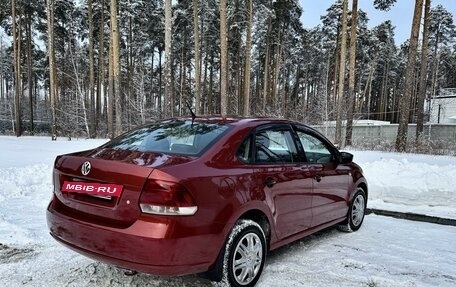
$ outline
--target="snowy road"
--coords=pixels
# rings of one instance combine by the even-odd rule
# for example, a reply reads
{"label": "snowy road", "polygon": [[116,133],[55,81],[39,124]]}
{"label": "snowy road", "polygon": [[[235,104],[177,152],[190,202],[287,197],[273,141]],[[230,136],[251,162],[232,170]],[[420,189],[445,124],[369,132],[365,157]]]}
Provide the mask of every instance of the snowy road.
{"label": "snowy road", "polygon": [[[122,271],[110,266],[95,262],[69,250],[55,242],[48,234],[45,218],[45,210],[52,193],[51,177],[52,163],[57,154],[86,149],[102,144],[105,140],[58,141],[53,143],[47,138],[18,138],[0,136],[0,227],[0,286],[213,286],[210,282],[193,276],[177,278],[162,278],[141,274],[126,277]],[[357,233],[342,233],[334,229],[329,229],[274,251],[270,253],[258,286],[366,286],[371,287],[402,286],[456,286],[456,227],[408,221],[373,215],[368,215],[363,226]],[[370,184],[371,207],[383,206],[402,211],[421,211],[426,214],[446,215],[452,218],[456,216],[456,194],[453,189],[456,184],[456,159],[452,157],[440,157],[371,152],[355,152],[355,158],[364,169]],[[438,198],[437,204],[432,203]]]}

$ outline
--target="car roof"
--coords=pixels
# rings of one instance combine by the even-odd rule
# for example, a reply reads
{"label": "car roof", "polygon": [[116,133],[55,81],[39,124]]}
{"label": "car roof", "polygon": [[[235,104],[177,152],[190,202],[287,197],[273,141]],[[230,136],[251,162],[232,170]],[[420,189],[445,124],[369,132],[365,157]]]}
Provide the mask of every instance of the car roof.
{"label": "car roof", "polygon": [[[200,122],[223,123],[238,126],[245,126],[262,124],[273,123],[291,123],[295,124],[304,125],[300,123],[295,121],[290,120],[271,117],[253,117],[231,116],[227,116],[223,117],[219,115],[204,115],[202,116],[197,116],[193,121]],[[176,117],[167,120],[192,120],[192,117]]]}

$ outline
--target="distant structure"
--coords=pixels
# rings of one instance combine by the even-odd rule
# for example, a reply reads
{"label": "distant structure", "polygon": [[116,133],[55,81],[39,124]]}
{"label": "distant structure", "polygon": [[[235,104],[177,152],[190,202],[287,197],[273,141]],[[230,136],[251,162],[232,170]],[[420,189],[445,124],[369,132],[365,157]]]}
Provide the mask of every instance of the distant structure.
{"label": "distant structure", "polygon": [[439,95],[431,98],[430,107],[430,123],[435,124],[456,124],[456,88],[448,88],[446,89],[441,89]]}

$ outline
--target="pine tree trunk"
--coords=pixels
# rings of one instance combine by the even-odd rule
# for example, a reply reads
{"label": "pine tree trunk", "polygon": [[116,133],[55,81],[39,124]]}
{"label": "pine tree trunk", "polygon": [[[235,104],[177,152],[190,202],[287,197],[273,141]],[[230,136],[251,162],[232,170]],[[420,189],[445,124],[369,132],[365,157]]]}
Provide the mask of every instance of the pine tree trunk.
{"label": "pine tree trunk", "polygon": [[[142,104],[134,98],[134,86],[133,79],[135,71],[134,63],[135,63],[134,59],[133,48],[133,17],[129,14],[128,21],[128,39],[127,45],[128,49],[127,66],[127,96],[125,102],[126,102],[126,106],[130,107],[124,111],[128,115],[127,117],[128,121],[127,126],[130,128],[132,124],[132,116],[133,110],[140,108]],[[136,107],[134,106],[136,102]]]}
{"label": "pine tree trunk", "polygon": [[354,113],[355,101],[355,80],[356,72],[355,74],[356,64],[356,50],[357,28],[358,2],[358,0],[353,0],[352,7],[351,30],[350,34],[349,55],[349,76],[348,99],[348,105],[347,120],[345,141],[345,145],[348,146],[352,145],[352,134]]}
{"label": "pine tree trunk", "polygon": [[225,117],[227,114],[227,78],[228,68],[227,63],[228,59],[227,52],[227,44],[228,40],[227,29],[227,0],[220,0],[220,30],[221,52],[221,57],[220,80],[220,112],[222,117]]}
{"label": "pine tree trunk", "polygon": [[[206,94],[206,97],[208,93],[207,88],[208,67],[208,63],[207,58],[204,62],[204,74],[202,83],[203,83],[202,87],[201,88],[205,96]],[[203,114],[207,114],[209,113],[207,104],[207,98],[206,98],[202,105],[201,109],[201,113]]]}
{"label": "pine tree trunk", "polygon": [[88,16],[89,36],[88,34],[89,40],[89,94],[90,108],[89,106],[90,114],[90,122],[89,137],[94,138],[96,134],[96,124],[95,113],[96,115],[95,108],[95,92],[94,61],[94,45],[93,32],[94,28],[93,23],[93,6],[92,0],[88,0]]}
{"label": "pine tree trunk", "polygon": [[174,109],[172,97],[173,97],[172,89],[171,84],[172,86],[172,74],[171,76],[172,68],[172,52],[171,48],[172,42],[172,5],[171,0],[165,0],[165,76],[164,74],[165,80],[165,93],[164,97],[165,113],[165,117],[172,117],[173,115]]}
{"label": "pine tree trunk", "polygon": [[346,44],[347,15],[347,10],[348,0],[344,0],[343,3],[342,27],[341,30],[341,46],[340,53],[339,72],[338,93],[337,108],[336,106],[337,111],[336,124],[335,143],[338,145],[342,145],[342,106],[344,99],[344,92],[345,70]]}
{"label": "pine tree trunk", "polygon": [[213,89],[214,85],[214,53],[212,50],[210,60],[209,79],[209,83],[208,96],[207,104],[208,114],[215,113],[217,112],[214,109]]}
{"label": "pine tree trunk", "polygon": [[12,0],[11,5],[12,12],[13,36],[13,58],[14,62],[13,64],[14,68],[15,96],[15,133],[18,138],[22,135],[21,112],[21,105],[22,89],[21,85],[22,81],[21,70],[21,39],[20,27],[21,25],[20,16],[17,20],[16,5],[16,0]]}
{"label": "pine tree trunk", "polygon": [[48,46],[49,68],[49,79],[50,85],[49,89],[50,93],[51,111],[51,134],[52,140],[57,140],[56,126],[57,128],[56,109],[57,94],[56,72],[55,61],[54,38],[54,4],[53,0],[47,0],[47,15],[48,37]]}
{"label": "pine tree trunk", "polygon": [[[104,55],[104,19],[105,21],[104,14],[104,8],[105,4],[104,0],[101,0],[101,7],[100,11],[101,15],[100,24],[99,40],[98,61],[98,69],[97,86],[96,103],[94,123],[94,129],[95,133],[98,129],[98,125],[102,114],[102,100],[101,102],[103,92],[105,72],[104,74],[104,64],[105,60]],[[107,111],[103,109],[105,114]]]}
{"label": "pine tree trunk", "polygon": [[418,33],[419,35],[421,17],[423,4],[423,0],[416,0],[411,32],[407,66],[406,68],[405,81],[404,87],[403,98],[401,102],[400,117],[396,141],[396,151],[401,152],[406,151],[408,126],[410,110],[410,104],[412,96],[414,79],[414,72],[416,60],[416,54],[418,42]]}
{"label": "pine tree trunk", "polygon": [[200,101],[201,103],[201,62],[200,39],[199,33],[198,16],[198,0],[193,0],[193,16],[194,32],[195,66],[195,114],[200,114],[201,106]]}
{"label": "pine tree trunk", "polygon": [[262,112],[263,116],[266,115],[266,109],[268,100],[269,86],[269,69],[270,47],[270,36],[272,21],[270,16],[268,19],[268,27],[267,31],[265,53],[264,66],[263,86],[263,90],[262,97],[263,98],[262,105]]}
{"label": "pine tree trunk", "polygon": [[[159,89],[158,97],[158,101],[157,106],[158,104],[157,111],[158,117],[161,118],[163,110],[162,107],[162,87],[163,77],[162,58],[163,50],[161,49],[159,49],[159,63],[158,61],[159,67],[159,84],[158,91]],[[153,65],[152,68],[153,70]]]}
{"label": "pine tree trunk", "polygon": [[115,116],[116,114],[115,129],[114,136],[120,135],[122,132],[122,95],[120,83],[121,80],[120,75],[120,56],[119,37],[119,33],[117,19],[117,0],[111,0],[110,11],[111,35],[112,40],[111,41],[112,46],[113,76],[114,95],[115,103]]}
{"label": "pine tree trunk", "polygon": [[180,56],[179,75],[179,84],[180,88],[179,95],[178,114],[178,116],[182,116],[183,110],[183,96],[185,92],[184,90],[185,80],[185,73],[184,56],[184,52],[185,48],[183,48],[187,45],[183,44],[180,50]]}
{"label": "pine tree trunk", "polygon": [[246,49],[244,78],[243,101],[243,115],[247,117],[250,113],[250,79],[251,61],[250,57],[251,57],[252,33],[253,11],[253,0],[247,0],[247,22]]}
{"label": "pine tree trunk", "polygon": [[[337,86],[339,77],[340,55],[341,40],[339,36],[337,36],[334,53],[334,65],[333,80],[332,82],[328,81],[326,85],[330,86],[326,89],[331,90],[331,85],[334,93],[328,93],[327,112],[328,116],[327,117],[327,121],[331,118],[335,118],[337,115],[337,110],[335,113],[333,108],[337,106],[338,92]],[[337,35],[340,35],[340,31],[341,29],[339,24],[337,30]],[[330,67],[331,62],[328,58],[328,74]],[[331,94],[333,97],[331,100]]]}
{"label": "pine tree trunk", "polygon": [[374,60],[371,64],[370,71],[365,85],[364,98],[365,99],[367,99],[367,101],[365,101],[365,109],[367,112],[367,120],[370,120],[371,99],[372,81],[374,72],[375,72],[376,61]]}
{"label": "pine tree trunk", "polygon": [[27,71],[28,93],[29,100],[30,118],[29,116],[30,122],[30,134],[33,135],[34,133],[34,110],[33,87],[33,77],[32,68],[33,64],[32,45],[32,21],[30,13],[28,13],[27,16],[27,67],[28,65]]}
{"label": "pine tree trunk", "polygon": [[108,85],[108,92],[109,90],[107,105],[107,122],[108,136],[111,140],[115,137],[114,126],[114,95],[115,97],[114,90],[114,78],[113,59],[112,38],[110,34],[109,56],[109,60]]}

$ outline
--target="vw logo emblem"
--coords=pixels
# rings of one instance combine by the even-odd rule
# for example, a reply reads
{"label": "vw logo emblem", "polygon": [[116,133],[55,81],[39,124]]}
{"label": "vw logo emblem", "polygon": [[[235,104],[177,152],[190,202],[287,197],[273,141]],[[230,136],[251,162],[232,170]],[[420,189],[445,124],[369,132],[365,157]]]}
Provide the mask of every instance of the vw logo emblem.
{"label": "vw logo emblem", "polygon": [[91,169],[91,165],[89,161],[85,161],[87,162],[84,162],[81,168],[81,174],[85,176],[89,174]]}

